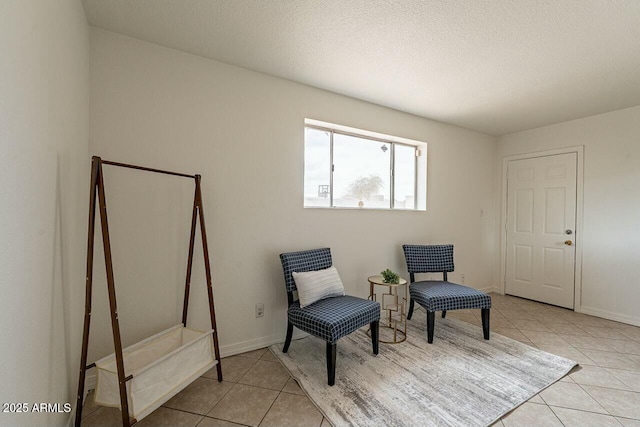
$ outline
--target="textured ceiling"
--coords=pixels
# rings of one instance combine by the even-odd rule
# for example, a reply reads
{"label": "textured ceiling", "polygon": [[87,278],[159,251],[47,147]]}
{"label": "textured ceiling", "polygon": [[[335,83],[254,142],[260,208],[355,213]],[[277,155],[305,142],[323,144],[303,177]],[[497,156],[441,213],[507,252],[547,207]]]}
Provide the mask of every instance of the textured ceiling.
{"label": "textured ceiling", "polygon": [[452,1],[416,0],[83,0],[88,21],[93,26],[249,69],[296,81],[411,113],[494,135],[500,135],[640,104],[640,0],[470,0]]}

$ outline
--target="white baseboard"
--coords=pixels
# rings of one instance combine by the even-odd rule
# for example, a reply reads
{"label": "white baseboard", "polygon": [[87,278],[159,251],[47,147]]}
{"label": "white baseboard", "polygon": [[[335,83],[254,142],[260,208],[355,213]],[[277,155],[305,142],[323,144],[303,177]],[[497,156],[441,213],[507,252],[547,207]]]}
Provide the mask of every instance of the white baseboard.
{"label": "white baseboard", "polygon": [[477,290],[487,293],[499,293],[499,289],[496,287],[485,287]]}
{"label": "white baseboard", "polygon": [[593,308],[587,307],[583,305],[575,310],[580,313],[591,315],[602,318],[619,322],[636,326],[640,326],[640,318],[612,312],[600,309]]}
{"label": "white baseboard", "polygon": [[[279,343],[283,343],[285,338],[282,334],[281,334],[258,338],[242,342],[232,344],[220,347],[220,351],[221,357],[226,357],[266,347]],[[94,373],[90,374],[87,374],[85,380],[85,399],[88,392],[95,389],[97,384],[97,375]],[[295,330],[292,338],[296,341],[309,335],[299,330]],[[69,426],[73,425],[75,418],[75,409],[67,424]]]}
{"label": "white baseboard", "polygon": [[[220,351],[221,357],[227,357],[242,353],[267,347],[279,343],[283,343],[285,338],[281,333],[277,335],[267,336],[232,344],[221,346]],[[97,383],[97,377],[95,373],[86,375],[85,384],[85,396],[91,390],[95,390]],[[301,339],[309,335],[299,330],[294,330],[293,336],[293,340]]]}
{"label": "white baseboard", "polygon": [[[279,334],[277,335],[267,336],[232,344],[221,346],[220,351],[221,357],[226,357],[262,348],[270,346],[279,343],[283,343],[285,339],[284,335]],[[298,330],[294,330],[293,340],[301,339],[309,335]]]}
{"label": "white baseboard", "polygon": [[[285,338],[282,334],[281,334],[258,338],[246,341],[219,347],[220,351],[221,357],[226,357],[266,347],[279,343],[283,343]],[[95,390],[97,383],[97,377],[95,373],[86,375],[85,382],[85,397],[90,390]],[[292,339],[294,340],[301,339],[309,335],[299,330],[294,330]],[[75,410],[74,410],[66,426],[71,426],[75,419]]]}

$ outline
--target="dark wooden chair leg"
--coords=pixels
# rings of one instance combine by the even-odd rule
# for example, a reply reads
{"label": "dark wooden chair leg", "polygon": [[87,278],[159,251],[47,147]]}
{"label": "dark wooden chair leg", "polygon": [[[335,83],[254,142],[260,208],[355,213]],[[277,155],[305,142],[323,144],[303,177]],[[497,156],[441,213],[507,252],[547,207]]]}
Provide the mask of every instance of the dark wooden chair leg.
{"label": "dark wooden chair leg", "polygon": [[371,337],[372,338],[373,354],[375,355],[379,354],[379,321],[375,321],[370,323]]}
{"label": "dark wooden chair leg", "polygon": [[283,353],[287,353],[292,339],[293,327],[293,325],[288,321],[286,338],[283,350]]}
{"label": "dark wooden chair leg", "polygon": [[481,313],[482,323],[484,337],[485,341],[490,339],[490,309],[481,309]]}
{"label": "dark wooden chair leg", "polygon": [[428,342],[429,344],[433,343],[434,334],[435,318],[435,312],[431,311],[427,311],[427,326]]}
{"label": "dark wooden chair leg", "polygon": [[443,310],[442,313],[442,318],[445,318],[446,316],[447,311],[445,310]]}
{"label": "dark wooden chair leg", "polygon": [[412,316],[414,308],[414,301],[412,298],[410,301],[409,310],[407,315],[407,319],[410,320]]}
{"label": "dark wooden chair leg", "polygon": [[326,345],[327,372],[328,378],[328,385],[332,387],[335,383],[335,379],[336,359],[337,348],[336,343],[327,342]]}

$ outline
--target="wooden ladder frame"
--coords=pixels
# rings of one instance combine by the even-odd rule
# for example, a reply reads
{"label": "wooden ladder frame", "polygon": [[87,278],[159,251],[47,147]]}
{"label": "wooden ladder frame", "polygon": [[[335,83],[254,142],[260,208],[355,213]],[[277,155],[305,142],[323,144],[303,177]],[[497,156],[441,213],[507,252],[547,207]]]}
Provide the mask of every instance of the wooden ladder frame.
{"label": "wooden ladder frame", "polygon": [[75,427],[81,427],[86,373],[88,369],[95,367],[95,363],[87,364],[87,359],[90,327],[92,296],[95,226],[96,218],[96,201],[99,205],[101,228],[106,270],[107,282],[113,337],[118,378],[123,427],[129,427],[137,423],[136,418],[129,418],[126,383],[134,377],[125,373],[123,354],[116,298],[111,248],[108,225],[103,173],[103,165],[108,165],[195,179],[195,187],[185,285],[182,318],[182,323],[186,328],[196,228],[199,222],[202,241],[211,325],[212,329],[218,381],[222,382],[222,377],[212,284],[212,280],[201,190],[201,176],[185,174],[104,160],[97,156],[93,156],[91,170],[86,273],[86,284],[84,326],[75,420]]}

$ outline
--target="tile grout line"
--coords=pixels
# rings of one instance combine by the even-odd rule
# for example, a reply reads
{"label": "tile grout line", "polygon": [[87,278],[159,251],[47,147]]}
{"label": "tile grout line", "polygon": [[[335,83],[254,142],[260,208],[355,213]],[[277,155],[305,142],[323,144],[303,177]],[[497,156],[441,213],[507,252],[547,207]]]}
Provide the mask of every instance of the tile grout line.
{"label": "tile grout line", "polygon": [[[610,372],[609,373],[609,369],[616,369],[618,368],[602,368],[604,369],[611,375],[626,386],[629,387],[630,391],[637,393],[640,393],[640,390],[635,390],[631,388],[633,386],[631,386],[621,379],[619,378],[614,374]],[[637,371],[625,370],[625,372],[629,372],[637,374],[640,376],[640,371]],[[617,369],[619,370],[623,370],[624,369]]]}
{"label": "tile grout line", "polygon": [[270,411],[282,392],[283,391],[280,391],[267,410],[264,414],[259,423],[258,422],[258,427],[260,426]]}
{"label": "tile grout line", "polygon": [[[208,410],[206,415],[205,416],[205,417],[220,403],[223,399],[237,384],[238,383],[234,383],[227,391],[223,393],[222,397]],[[224,382],[224,381],[225,380],[221,381]]]}
{"label": "tile grout line", "polygon": [[[620,422],[598,401],[585,390],[582,386],[582,384],[577,383],[573,378],[569,376],[574,382],[572,382],[576,384],[606,412],[608,416],[613,417],[620,425]],[[573,327],[586,333],[588,335],[573,335],[568,333],[564,333],[564,335],[581,336],[591,339],[592,338],[600,338],[594,336],[588,332],[579,327],[579,325],[576,325],[570,322],[568,323],[569,327]],[[541,395],[542,394],[538,394],[538,395],[544,403],[552,412],[562,425],[564,426],[564,424],[553,409],[553,407],[547,403]],[[619,381],[625,386],[631,388],[623,381],[618,379],[614,375],[607,371],[605,367],[601,367],[594,361],[593,361],[596,365],[596,367],[603,369],[610,375]],[[506,320],[511,323],[517,331],[526,336],[527,335],[523,332],[528,329],[520,329],[509,319]],[[582,354],[586,357],[589,357],[577,348],[568,342],[567,341],[567,346]],[[548,331],[530,331],[533,332],[541,332],[554,334],[559,336],[558,334],[548,328],[547,327]],[[581,412],[596,413],[591,411],[585,411],[573,408],[565,408],[567,409]],[[633,340],[628,340],[617,338],[618,341],[622,341],[633,342]],[[600,387],[604,388],[616,390],[620,390],[621,389],[615,389],[608,387]],[[620,352],[615,349],[615,353],[622,354],[626,354]],[[634,390],[621,390],[622,391],[628,391],[635,392]],[[562,406],[555,406],[559,408],[562,408]],[[636,371],[628,370],[630,372],[634,372]],[[536,344],[534,347],[538,347]]]}
{"label": "tile grout line", "polygon": [[[623,371],[634,373],[640,373],[640,371],[632,369],[618,368],[611,368],[599,365],[596,361],[591,360],[596,365],[583,364],[579,364],[579,366],[594,366],[605,370],[612,369],[625,370]],[[626,390],[617,388],[598,385],[593,385],[593,386],[610,389],[617,390],[628,391],[638,393],[638,392],[634,390],[626,383],[617,377],[613,374],[609,373],[611,375],[625,386],[629,388],[629,390]],[[577,351],[586,357],[590,357],[585,354],[578,348],[574,346],[567,342],[569,348],[570,347]],[[609,353],[612,353],[624,355],[627,355],[627,353],[623,353],[617,351]],[[519,332],[523,333],[523,330],[516,328]],[[577,383],[572,377],[570,378],[576,383]],[[584,385],[590,385],[589,383]],[[596,336],[592,338],[597,338]]]}
{"label": "tile grout line", "polygon": [[[181,409],[174,408],[164,405],[168,402],[160,406],[162,407],[187,413],[198,415],[209,418],[215,418],[213,417],[208,417],[208,413],[210,413],[222,400],[235,386],[238,383],[234,383],[230,381],[226,381],[226,382],[234,384],[225,392],[224,392],[220,399],[207,411],[207,414],[201,414]],[[205,378],[211,380],[213,380],[217,382],[217,379],[213,379],[202,376],[198,378]],[[221,382],[225,382],[224,380]]]}
{"label": "tile grout line", "polygon": [[[630,392],[640,394],[640,393],[630,389],[627,390],[618,388],[610,387],[599,385],[589,384],[585,384],[579,383],[574,380],[574,383],[579,385],[582,386],[586,386],[602,388],[609,390],[612,390]],[[627,385],[623,383],[623,385],[624,385],[628,387]]]}
{"label": "tile grout line", "polygon": [[605,405],[602,404],[593,396],[580,384],[575,383],[587,394],[587,395],[601,406],[609,415],[614,416],[614,415],[610,413],[608,409],[603,406]]}
{"label": "tile grout line", "polygon": [[560,423],[564,427],[566,427],[564,423],[556,413],[551,406],[547,405],[547,406],[552,413]]}
{"label": "tile grout line", "polygon": [[[264,390],[275,391],[279,393],[282,392],[282,389],[279,390],[271,388],[261,386],[257,385],[243,383],[237,382],[236,384],[252,387],[258,388]],[[285,384],[286,386],[286,381]],[[284,386],[283,387],[284,389]]]}
{"label": "tile grout line", "polygon": [[603,388],[609,390],[621,391],[640,395],[640,392],[633,390],[627,390],[610,387],[588,384],[580,384],[576,382],[576,384],[580,385],[581,387],[583,386],[592,387]]}
{"label": "tile grout line", "polygon": [[635,421],[640,421],[640,419],[631,418],[627,417],[619,416],[614,416],[614,418],[619,419],[617,418],[621,419]]}
{"label": "tile grout line", "polygon": [[[240,426],[250,427],[252,427],[245,424],[237,423],[238,422],[233,422],[219,418],[213,417],[208,415],[204,415],[199,413],[188,411],[183,409],[179,409],[163,406],[162,407],[162,408],[167,409],[173,411],[181,412],[202,417],[202,419],[196,425],[196,427],[206,419],[211,419],[218,420],[231,423],[236,424]],[[218,401],[214,407],[219,403]]]}
{"label": "tile grout line", "polygon": [[[558,408],[571,410],[579,412],[583,412],[591,414],[600,415],[610,416],[615,417],[614,415],[610,413],[604,408],[603,409],[608,412],[606,413],[596,412],[588,410],[578,409],[560,405],[546,405],[551,408],[555,407]],[[599,404],[597,401],[596,402]]]}
{"label": "tile grout line", "polygon": [[[210,417],[206,415],[202,417],[202,418],[195,427],[197,427],[201,424],[207,419],[209,419],[221,421],[233,424],[234,425],[240,426],[243,427],[253,427],[245,424],[233,422],[217,418],[213,417]],[[185,412],[187,411],[182,411]]]}
{"label": "tile grout line", "polygon": [[[586,411],[578,409],[563,406],[559,405],[554,406],[558,408],[563,408],[580,412],[591,413],[614,417],[614,418],[618,418],[609,413],[609,411],[605,408],[592,396],[586,391],[582,384],[577,383],[574,379],[574,383],[576,384],[591,398],[604,410],[606,414],[602,414],[597,412],[590,411]],[[502,328],[507,329],[513,329],[523,334],[524,336],[524,331],[545,333],[560,336],[559,334],[549,329],[545,331],[536,331],[528,329],[521,329],[512,324],[513,320],[529,320],[527,319],[509,319],[501,317],[500,319],[504,319],[505,323],[509,323],[513,326],[512,328],[504,327]],[[621,368],[607,368],[598,364],[594,361],[591,361],[596,365],[589,365],[583,364],[583,366],[594,366],[598,368],[603,369],[610,375],[620,381],[624,386],[629,387],[624,381],[620,380],[614,375],[607,371],[607,369],[617,369],[633,373],[638,371],[629,369]],[[585,354],[581,351],[585,349],[599,351],[588,347],[581,350],[580,348],[576,347],[568,342],[561,345],[566,347],[576,351],[586,357],[589,357]],[[597,339],[601,337],[596,337],[586,331],[582,331],[588,335],[575,335],[568,333],[563,333],[563,335],[569,335],[573,337],[582,337],[585,339]],[[261,423],[272,408],[275,402],[280,396],[283,393],[292,394],[282,391],[282,388],[263,417],[260,422]],[[636,341],[629,337],[625,338],[616,337],[610,339],[622,342],[629,342],[634,343]],[[634,390],[625,390],[617,388],[608,387],[604,387],[599,385],[592,385],[596,387],[613,390],[624,391],[629,391],[633,393],[639,393]],[[549,407],[554,415],[559,420],[562,425],[564,425],[558,416],[550,405],[540,396],[541,400],[543,401],[545,406]],[[603,329],[610,329],[613,331],[619,332],[614,328],[610,328],[606,326],[598,325],[584,325],[586,326]],[[568,323],[563,323],[578,330],[582,330],[579,325],[577,325],[569,321]],[[524,312],[534,317],[533,321],[538,321],[536,318],[536,313],[532,313],[524,309]],[[626,355],[628,353],[623,353],[617,350],[607,351],[606,352]],[[254,364],[259,361],[262,360],[261,357],[257,359],[245,357],[243,358],[248,359],[254,359]],[[526,343],[527,344],[535,348],[538,348],[538,346],[530,342]],[[555,312],[550,313],[551,314],[556,315],[565,319],[564,317]],[[503,310],[511,310],[518,309],[518,307],[511,308],[506,308]],[[634,418],[623,417],[619,417],[621,418],[628,419],[632,420]],[[477,322],[478,318],[474,315],[474,317]],[[237,355],[238,356],[243,357],[242,354]],[[258,386],[251,386],[255,387],[264,388]],[[308,397],[305,391],[304,395]],[[464,319],[458,319],[460,320],[467,321]],[[243,384],[239,382],[235,384]],[[630,362],[634,362],[631,359]],[[272,388],[267,390],[273,390]],[[624,333],[621,334],[626,336]],[[560,344],[554,344],[556,345],[560,345]],[[470,322],[466,322],[469,323],[474,323]],[[549,344],[550,345],[555,345],[553,344]],[[495,311],[499,311],[498,309]],[[543,324],[545,327],[547,326]]]}

